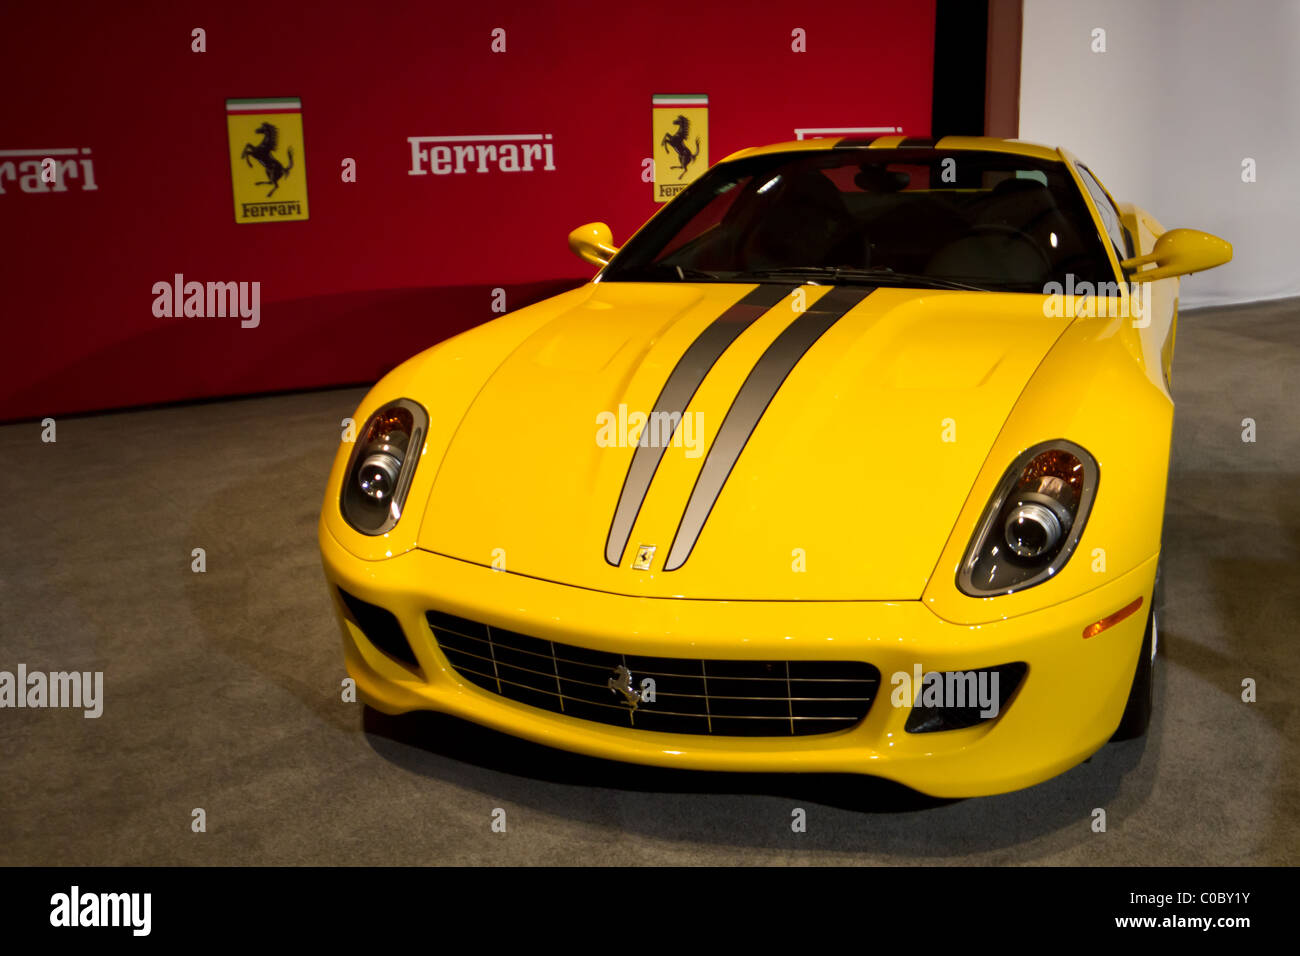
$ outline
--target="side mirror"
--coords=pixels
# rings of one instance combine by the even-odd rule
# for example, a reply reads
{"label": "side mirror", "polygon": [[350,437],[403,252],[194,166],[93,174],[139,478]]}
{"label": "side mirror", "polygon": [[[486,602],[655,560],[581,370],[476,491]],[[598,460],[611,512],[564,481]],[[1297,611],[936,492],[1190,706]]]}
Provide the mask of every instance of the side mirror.
{"label": "side mirror", "polygon": [[580,226],[569,233],[568,240],[570,249],[583,260],[598,266],[606,265],[618,250],[613,244],[611,228],[603,222],[592,222]]}
{"label": "side mirror", "polygon": [[[1151,253],[1122,261],[1121,266],[1129,275],[1130,281],[1141,283],[1198,272],[1224,264],[1232,259],[1232,246],[1227,241],[1207,233],[1191,229],[1172,229],[1159,236]],[[1154,263],[1155,268],[1143,271],[1139,267]]]}

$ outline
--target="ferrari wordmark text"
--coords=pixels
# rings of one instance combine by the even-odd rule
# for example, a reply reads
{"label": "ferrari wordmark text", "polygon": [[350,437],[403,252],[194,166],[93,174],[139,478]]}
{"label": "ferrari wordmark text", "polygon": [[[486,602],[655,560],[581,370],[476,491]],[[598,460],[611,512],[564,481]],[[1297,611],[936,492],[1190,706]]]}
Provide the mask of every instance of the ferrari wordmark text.
{"label": "ferrari wordmark text", "polygon": [[152,290],[154,296],[153,313],[158,318],[212,318],[239,317],[242,328],[256,328],[260,323],[260,281],[240,281],[212,282],[186,281],[183,274],[175,274],[171,282],[161,281],[154,283]]}
{"label": "ferrari wordmark text", "polygon": [[54,672],[28,671],[25,664],[19,664],[16,672],[0,671],[0,708],[54,708],[83,709],[83,718],[98,719],[103,713],[103,672]]}
{"label": "ferrari wordmark text", "polygon": [[98,190],[90,148],[66,148],[0,150],[0,196],[6,193],[5,182],[16,183],[22,193],[35,194],[68,192],[71,185],[82,192]]}
{"label": "ferrari wordmark text", "polygon": [[[792,292],[793,286],[760,284],[713,321],[688,348],[670,374],[656,402],[652,415],[682,416],[689,402],[718,359],[743,331]],[[606,544],[606,560],[610,565],[619,566],[634,524],[663,455],[663,445],[638,445],[622,488]]]}
{"label": "ferrari wordmark text", "polygon": [[72,885],[68,893],[56,893],[51,898],[50,925],[54,927],[118,927],[131,928],[133,936],[148,936],[151,931],[151,893],[104,893],[82,892],[78,885]]}
{"label": "ferrari wordmark text", "polygon": [[556,170],[552,134],[527,134],[465,135],[407,137],[411,152],[411,167],[407,174],[441,176],[496,172],[509,173]]}
{"label": "ferrari wordmark text", "polygon": [[781,332],[760,358],[745,380],[724,419],[695,484],[665,562],[664,571],[677,570],[687,560],[724,485],[755,427],[792,369],[819,338],[872,291],[869,287],[835,286]]}

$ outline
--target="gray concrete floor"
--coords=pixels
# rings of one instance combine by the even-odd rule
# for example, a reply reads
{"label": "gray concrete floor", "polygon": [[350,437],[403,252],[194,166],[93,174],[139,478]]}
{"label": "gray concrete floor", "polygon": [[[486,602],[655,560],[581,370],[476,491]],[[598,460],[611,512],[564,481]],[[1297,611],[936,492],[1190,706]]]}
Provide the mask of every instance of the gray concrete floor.
{"label": "gray concrete floor", "polygon": [[[342,658],[313,540],[320,499],[342,418],[352,412],[363,390],[351,389],[64,419],[51,446],[33,423],[0,427],[0,670],[104,670],[105,712],[97,721],[66,710],[0,710],[0,864],[424,864],[835,863],[1250,864],[1300,862],[1300,729],[1294,695],[1300,684],[1300,431],[1294,403],[1300,352],[1300,299],[1184,314],[1174,374],[1178,416],[1165,537],[1165,600],[1155,722],[1146,740],[1108,746],[1089,762],[1039,787],[999,797],[942,803],[869,779],[683,773],[626,766],[550,751],[443,717],[371,717],[339,699]],[[807,833],[789,831],[795,806],[808,810]],[[1239,699],[1245,676],[1258,681],[1258,703]],[[207,573],[189,570],[194,547],[207,549]],[[1258,442],[1242,444],[1241,420],[1258,422]],[[1090,830],[1095,807],[1108,811],[1108,832]],[[206,810],[207,833],[191,832],[192,809]],[[507,811],[505,834],[490,829],[496,807]]]}

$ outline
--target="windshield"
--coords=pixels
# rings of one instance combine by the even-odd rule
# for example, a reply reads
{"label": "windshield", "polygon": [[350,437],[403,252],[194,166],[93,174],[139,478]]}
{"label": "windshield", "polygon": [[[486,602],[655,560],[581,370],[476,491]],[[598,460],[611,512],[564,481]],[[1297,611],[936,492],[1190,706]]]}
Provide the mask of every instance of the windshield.
{"label": "windshield", "polygon": [[652,219],[618,254],[601,275],[601,281],[800,281],[853,282],[1042,293],[1048,282],[1115,282],[1114,272],[1082,198],[1064,163],[1011,154],[965,150],[868,149],[855,148],[768,154],[721,164],[710,170]]}

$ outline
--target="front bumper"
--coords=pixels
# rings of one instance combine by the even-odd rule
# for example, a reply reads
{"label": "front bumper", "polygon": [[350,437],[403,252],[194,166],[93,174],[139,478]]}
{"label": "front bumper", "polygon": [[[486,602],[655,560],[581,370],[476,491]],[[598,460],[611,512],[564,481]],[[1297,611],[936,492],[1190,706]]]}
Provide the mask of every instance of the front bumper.
{"label": "front bumper", "polygon": [[[346,664],[362,700],[384,713],[436,710],[546,745],[605,758],[678,768],[759,772],[853,772],[885,777],[936,797],[963,797],[1010,791],[1041,782],[1079,763],[1105,744],[1120,722],[1137,662],[1156,569],[1156,555],[1126,575],[1077,597],[1030,614],[980,625],[957,625],[941,619],[920,602],[805,602],[709,601],[630,597],[556,584],[417,550],[380,561],[361,561],[343,548],[322,522],[320,534],[323,562],[343,634]],[[848,730],[788,738],[682,735],[614,727],[534,708],[499,696],[458,677],[438,648],[424,614],[432,609],[545,639],[616,653],[714,659],[863,660],[879,668],[882,685],[865,719]],[[972,670],[1016,661],[1028,663],[1028,673],[998,718],[967,728],[919,735],[903,731],[911,706],[893,706],[891,676],[898,673]],[[395,615],[421,667],[418,676],[374,647],[343,612],[338,587]],[[1082,639],[1083,629],[1141,596],[1141,611],[1092,639]]]}

